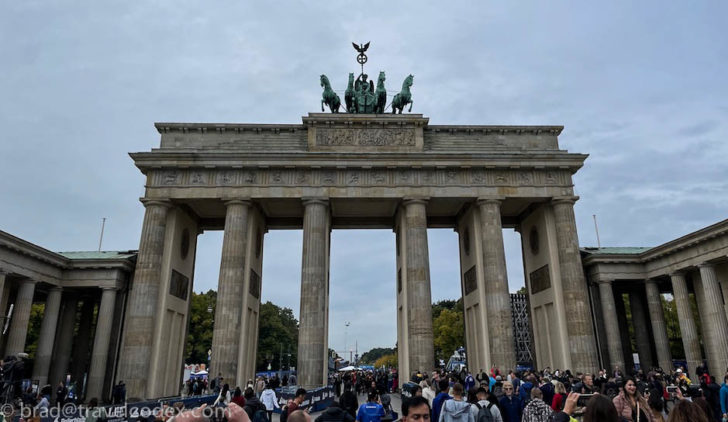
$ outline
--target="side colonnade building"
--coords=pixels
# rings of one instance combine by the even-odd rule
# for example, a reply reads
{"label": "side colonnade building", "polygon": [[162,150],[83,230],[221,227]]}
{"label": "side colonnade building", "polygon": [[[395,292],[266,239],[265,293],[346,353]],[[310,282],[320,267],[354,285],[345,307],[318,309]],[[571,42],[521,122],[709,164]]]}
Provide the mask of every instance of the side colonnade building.
{"label": "side colonnade building", "polygon": [[135,266],[136,251],[104,252],[52,252],[0,230],[0,311],[2,315],[2,327],[8,327],[0,342],[0,353],[4,357],[26,352],[27,338],[32,306],[35,302],[44,304],[41,326],[30,374],[31,381],[38,381],[40,387],[49,384],[55,386],[69,375],[77,385],[77,392],[86,391],[86,397],[109,397],[120,345],[127,291]]}
{"label": "side colonnade building", "polygon": [[[660,295],[667,293],[674,297],[679,323],[679,337],[672,339],[682,343],[689,372],[693,375],[705,359],[711,374],[719,380],[728,369],[728,247],[728,219],[661,245],[650,248],[582,248],[584,270],[589,280],[600,349],[606,367],[631,367],[633,363],[625,300],[629,305],[639,363],[644,368],[658,366],[666,370],[673,368],[670,344]],[[693,304],[697,307],[700,331],[692,310]]]}

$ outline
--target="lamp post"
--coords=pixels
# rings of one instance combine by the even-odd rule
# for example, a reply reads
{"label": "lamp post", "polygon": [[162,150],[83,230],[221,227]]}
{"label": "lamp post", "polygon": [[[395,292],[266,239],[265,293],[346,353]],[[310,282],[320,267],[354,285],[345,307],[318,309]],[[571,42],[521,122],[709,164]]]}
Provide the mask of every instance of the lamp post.
{"label": "lamp post", "polygon": [[[347,338],[348,330],[349,325],[350,327],[350,322],[346,320],[345,325],[345,345],[344,350],[345,352],[348,348]],[[350,360],[351,362],[351,357]]]}

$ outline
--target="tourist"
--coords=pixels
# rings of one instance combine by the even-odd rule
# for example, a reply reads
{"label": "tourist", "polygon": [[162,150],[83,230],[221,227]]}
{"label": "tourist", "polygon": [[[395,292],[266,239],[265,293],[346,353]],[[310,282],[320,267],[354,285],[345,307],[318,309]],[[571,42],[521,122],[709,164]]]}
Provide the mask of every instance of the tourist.
{"label": "tourist", "polygon": [[270,384],[265,384],[260,396],[261,401],[265,407],[268,415],[268,422],[272,421],[272,414],[275,409],[280,407],[274,390],[270,386]]}
{"label": "tourist", "polygon": [[652,389],[649,393],[648,400],[647,400],[655,422],[665,422],[667,416],[661,390],[656,389]]}
{"label": "tourist", "polygon": [[433,399],[432,412],[432,421],[439,421],[440,412],[445,401],[453,398],[448,394],[449,388],[449,381],[447,377],[442,377],[444,378],[440,379],[438,384],[440,393]]}
{"label": "tourist", "polygon": [[524,408],[522,418],[522,422],[547,422],[551,416],[553,412],[550,406],[543,401],[543,392],[538,388],[531,388],[531,399]]}
{"label": "tourist", "polygon": [[699,406],[686,399],[679,400],[670,412],[667,422],[710,422],[709,418]]}
{"label": "tourist", "polygon": [[243,408],[245,405],[245,398],[244,398],[241,390],[240,387],[236,387],[232,396],[231,401],[231,402],[236,404],[240,407]]}
{"label": "tourist", "polygon": [[217,406],[224,407],[231,402],[231,395],[229,389],[229,384],[225,383],[223,386],[217,398],[213,404],[213,407]]}
{"label": "tourist", "polygon": [[402,402],[401,410],[403,415],[402,422],[430,422],[430,417],[431,409],[427,401],[424,397],[415,397]]}
{"label": "tourist", "polygon": [[344,386],[344,391],[341,396],[339,400],[341,407],[354,418],[356,417],[356,413],[359,407],[357,395],[352,391],[351,383],[347,381]]}
{"label": "tourist", "polygon": [[266,382],[264,380],[262,376],[261,376],[257,378],[255,385],[255,392],[259,399],[260,398],[263,390],[264,390],[266,386]]}
{"label": "tourist", "polygon": [[624,379],[624,383],[618,396],[613,399],[613,403],[620,417],[627,422],[636,422],[637,418],[641,421],[653,422],[653,417],[648,404],[644,397],[640,393],[637,388],[634,378],[628,377]]}
{"label": "tourist", "polygon": [[464,391],[463,385],[459,383],[455,383],[452,388],[452,398],[448,400],[445,400],[439,415],[438,422],[475,422],[470,410],[472,405],[463,400]]}
{"label": "tourist", "polygon": [[546,375],[540,381],[538,388],[542,391],[543,399],[544,402],[551,406],[555,394],[555,390],[554,385]]}
{"label": "tourist", "polygon": [[488,411],[491,415],[490,419],[485,418],[485,420],[489,420],[495,422],[502,422],[502,417],[498,405],[489,399],[491,395],[484,387],[481,387],[476,390],[476,401],[471,406],[471,411],[473,418],[477,422],[481,419],[478,416],[482,409],[486,409],[483,411]]}
{"label": "tourist", "polygon": [[436,395],[435,392],[431,386],[429,380],[426,379],[420,382],[420,386],[422,389],[422,396],[426,398],[431,407],[434,399]]}
{"label": "tourist", "polygon": [[504,394],[499,401],[504,422],[520,422],[522,414],[522,403],[518,395],[515,394],[513,382],[507,381],[503,383],[503,390]]}
{"label": "tourist", "polygon": [[381,418],[385,416],[385,412],[383,407],[379,401],[378,396],[375,392],[369,392],[367,402],[361,405],[358,410],[356,418],[356,421],[361,422],[381,422]]}
{"label": "tourist", "polygon": [[302,410],[298,410],[293,412],[288,417],[287,422],[311,422],[311,417],[308,411]]}
{"label": "tourist", "polygon": [[[244,392],[245,404],[244,409],[252,421],[256,412],[260,410],[267,411],[266,407],[263,404],[256,396],[252,387],[247,387]],[[290,409],[289,414],[290,416]]]}
{"label": "tourist", "polygon": [[297,410],[299,410],[302,403],[305,399],[307,392],[304,388],[297,388],[294,398],[288,401],[286,407],[287,412],[289,416]]}
{"label": "tourist", "polygon": [[566,388],[562,382],[556,380],[554,390],[555,391],[551,406],[553,411],[556,412],[563,410],[567,396]]}
{"label": "tourist", "polygon": [[333,402],[324,412],[315,419],[315,422],[354,422],[356,419],[342,408],[339,403]]}

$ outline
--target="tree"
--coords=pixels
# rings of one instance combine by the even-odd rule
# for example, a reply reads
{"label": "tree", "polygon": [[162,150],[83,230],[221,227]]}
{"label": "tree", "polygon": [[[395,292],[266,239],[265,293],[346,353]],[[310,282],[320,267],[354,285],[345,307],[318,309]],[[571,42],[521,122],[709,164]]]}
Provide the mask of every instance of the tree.
{"label": "tree", "polygon": [[205,293],[199,293],[192,292],[189,320],[189,326],[185,349],[186,353],[185,362],[191,364],[208,362],[208,351],[212,346],[212,340],[213,334],[215,309],[217,294],[215,290],[210,290]]}
{"label": "tree", "polygon": [[441,359],[446,361],[457,348],[464,345],[464,320],[462,311],[446,309],[442,309],[437,317],[433,321],[433,328],[435,356],[436,360]]}
{"label": "tree", "polygon": [[383,366],[390,367],[398,367],[398,358],[396,353],[390,353],[379,357],[374,363],[374,365],[377,369]]}
{"label": "tree", "polygon": [[[281,362],[285,368],[289,361],[295,365],[297,358],[298,330],[298,322],[290,308],[281,308],[269,301],[260,305],[260,311],[256,365],[257,370],[266,370],[270,362],[272,370],[278,370]],[[288,355],[290,350],[290,358]]]}
{"label": "tree", "polygon": [[396,352],[394,348],[374,348],[366,352],[361,355],[360,362],[366,364],[374,364],[377,360],[386,355],[392,355]]}
{"label": "tree", "polygon": [[516,294],[528,294],[528,291],[526,286],[524,285],[516,291]]}

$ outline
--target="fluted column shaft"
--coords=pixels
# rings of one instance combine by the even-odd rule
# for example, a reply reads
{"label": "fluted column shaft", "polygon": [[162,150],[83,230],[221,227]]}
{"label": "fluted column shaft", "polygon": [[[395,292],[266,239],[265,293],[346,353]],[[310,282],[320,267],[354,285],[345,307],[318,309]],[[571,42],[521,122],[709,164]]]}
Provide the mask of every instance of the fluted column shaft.
{"label": "fluted column shaft", "polygon": [[24,352],[25,344],[27,336],[29,319],[32,305],[36,282],[32,280],[24,280],[20,282],[10,326],[10,330],[5,353],[7,355],[14,355],[20,352]]}
{"label": "fluted column shaft", "polygon": [[103,288],[101,300],[99,307],[89,372],[86,397],[91,398],[95,397],[103,401],[104,397],[102,397],[104,381],[106,372],[107,361],[117,292],[116,288]]}
{"label": "fluted column shaft", "polygon": [[625,368],[619,324],[613,290],[611,280],[599,281],[600,298],[604,324],[606,333],[609,358],[612,369],[617,366],[623,369]]}
{"label": "fluted column shaft", "polygon": [[42,321],[40,330],[37,350],[33,368],[33,379],[39,381],[39,385],[43,386],[48,383],[48,379],[56,332],[60,309],[62,293],[62,288],[56,287],[50,290],[47,297]]}
{"label": "fluted column shaft", "polygon": [[91,342],[92,327],[94,314],[94,310],[96,303],[95,298],[87,297],[83,299],[78,329],[74,341],[71,365],[71,373],[73,378],[78,384],[78,395],[82,396],[81,386],[84,374],[87,369],[86,365],[89,361],[89,354]]}
{"label": "fluted column shaft", "polygon": [[241,317],[242,309],[244,279],[246,270],[246,264],[245,260],[250,209],[250,202],[243,200],[233,200],[226,203],[227,207],[216,305],[212,347],[211,366],[212,373],[216,376],[219,372],[230,385],[242,383],[246,380],[236,380],[238,364],[238,355],[240,344]]}
{"label": "fluted column shaft", "polygon": [[650,345],[651,341],[647,324],[647,315],[640,292],[629,292],[630,307],[631,309],[632,323],[634,328],[635,338],[638,353],[640,362],[640,368],[646,371],[654,366],[652,358],[651,349]]}
{"label": "fluted column shaft", "polygon": [[500,208],[502,201],[497,199],[482,199],[477,202],[479,209],[482,238],[482,246],[485,302],[488,325],[488,334],[492,364],[504,371],[515,368],[516,363],[513,339],[513,328],[504,249]]}
{"label": "fluted column shaft", "polygon": [[[78,297],[72,296],[64,295],[63,304],[63,310],[61,311],[60,326],[55,347],[53,363],[51,368],[50,383],[55,387],[59,381],[62,381],[67,372],[71,356],[78,304]],[[55,394],[55,388],[52,393]]]}
{"label": "fluted column shaft", "polygon": [[701,353],[697,330],[690,304],[686,281],[683,273],[672,273],[671,278],[673,289],[673,293],[676,304],[679,322],[689,373],[693,376],[696,374],[696,369],[702,362]]}
{"label": "fluted column shaft", "polygon": [[134,279],[129,294],[126,316],[125,329],[117,378],[125,381],[128,397],[148,398],[146,389],[152,354],[153,337],[159,297],[167,215],[170,204],[166,201],[142,201],[146,207]]}
{"label": "fluted column shaft", "polygon": [[326,340],[328,323],[327,319],[328,299],[328,247],[330,231],[330,223],[328,201],[320,199],[304,200],[303,241],[300,313],[300,321],[298,343],[298,383],[307,388],[324,386],[327,381],[324,377],[329,363],[325,360],[328,350]]}
{"label": "fluted column shaft", "polygon": [[646,281],[646,295],[656,352],[659,366],[665,371],[670,371],[673,367],[671,354],[667,335],[666,324],[659,289],[655,280],[650,279]]}
{"label": "fluted column shaft", "polygon": [[581,262],[573,205],[578,197],[568,197],[564,198],[555,198],[552,203],[555,220],[557,245],[561,278],[561,284],[565,306],[568,341],[568,346],[571,356],[572,371],[581,372],[596,372],[598,367],[596,346],[586,283]]}
{"label": "fluted column shaft", "polygon": [[712,374],[721,374],[728,365],[728,321],[725,314],[720,285],[717,278],[714,266],[708,263],[705,263],[698,266],[700,271],[704,292],[705,302],[705,315],[708,323],[704,326],[704,336],[706,347],[712,350],[712,360],[707,363]]}
{"label": "fluted column shaft", "polygon": [[408,334],[410,371],[422,371],[426,373],[434,369],[434,351],[431,300],[431,294],[427,226],[426,201],[421,199],[410,199],[404,201],[406,252],[406,267],[408,319]]}

